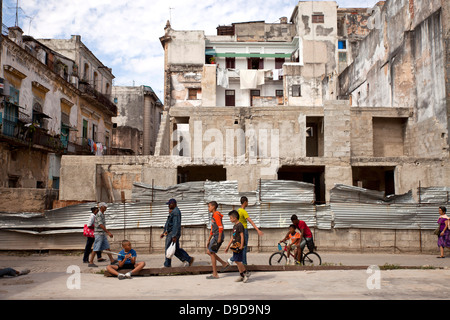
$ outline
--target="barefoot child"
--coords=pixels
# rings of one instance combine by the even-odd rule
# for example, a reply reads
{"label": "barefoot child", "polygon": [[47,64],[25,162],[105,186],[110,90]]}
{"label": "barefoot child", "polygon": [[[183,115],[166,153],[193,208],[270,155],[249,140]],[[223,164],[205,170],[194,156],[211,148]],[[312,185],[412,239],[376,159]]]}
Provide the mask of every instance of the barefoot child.
{"label": "barefoot child", "polygon": [[209,238],[207,244],[207,254],[210,256],[213,270],[213,274],[207,277],[207,279],[217,279],[219,278],[217,270],[216,261],[219,261],[222,265],[224,269],[228,264],[220,258],[217,253],[224,239],[223,231],[223,227],[222,220],[223,216],[217,209],[218,205],[216,201],[211,201],[208,205],[208,211],[212,214],[211,219],[211,229]]}
{"label": "barefoot child", "polygon": [[239,222],[239,215],[236,210],[229,211],[230,222],[234,224],[233,228],[233,232],[227,248],[225,250],[226,254],[231,247],[233,251],[233,255],[232,259],[237,265],[240,275],[236,282],[243,281],[244,283],[248,281],[249,274],[246,270],[245,266],[242,262],[243,258],[243,249],[245,245],[244,228],[241,222]]}
{"label": "barefoot child", "polygon": [[[131,248],[131,243],[127,240],[123,240],[122,243],[123,250],[120,251],[118,258],[119,262],[118,265],[108,265],[106,270],[112,274],[112,275],[117,276],[119,280],[125,279],[126,278],[131,279],[132,274],[136,274],[145,267],[145,262],[140,262],[136,263],[137,254],[135,250]],[[123,269],[132,269],[125,274],[117,272]]]}

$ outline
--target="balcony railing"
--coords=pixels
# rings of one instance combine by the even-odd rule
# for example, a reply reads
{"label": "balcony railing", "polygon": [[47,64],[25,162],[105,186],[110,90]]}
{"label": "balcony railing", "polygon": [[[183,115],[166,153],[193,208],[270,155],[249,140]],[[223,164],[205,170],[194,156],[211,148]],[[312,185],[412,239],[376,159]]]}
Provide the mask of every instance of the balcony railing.
{"label": "balcony railing", "polygon": [[53,136],[47,133],[47,130],[33,125],[27,126],[22,122],[19,121],[15,122],[7,119],[3,119],[1,129],[2,140],[7,140],[11,144],[21,146],[38,147],[47,149],[52,152],[58,153],[62,153],[64,149],[64,146],[60,139],[59,135]]}
{"label": "balcony railing", "polygon": [[88,83],[80,80],[79,85],[79,89],[82,93],[83,96],[89,99],[98,105],[104,108],[106,112],[110,113],[113,117],[117,115],[117,106],[105,95],[99,92]]}

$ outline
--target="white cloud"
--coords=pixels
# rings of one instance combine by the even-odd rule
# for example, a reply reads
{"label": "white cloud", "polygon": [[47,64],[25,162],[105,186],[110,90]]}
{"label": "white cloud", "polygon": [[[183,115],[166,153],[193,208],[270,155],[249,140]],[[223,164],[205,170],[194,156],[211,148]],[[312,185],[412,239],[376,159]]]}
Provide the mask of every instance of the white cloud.
{"label": "white cloud", "polygon": [[[162,99],[163,77],[163,50],[158,38],[163,35],[166,22],[171,15],[172,28],[179,30],[204,30],[206,34],[215,34],[217,25],[226,25],[236,22],[263,20],[269,23],[278,21],[281,16],[290,17],[298,1],[292,0],[230,0],[226,2],[218,2],[214,0],[157,0],[153,1],[143,0],[125,0],[121,1],[105,0],[76,1],[72,0],[20,0],[20,25],[25,33],[37,38],[68,38],[72,35],[81,35],[82,42],[106,65],[112,68],[116,85],[140,85],[150,85]],[[14,24],[15,0],[5,0],[4,5],[4,23],[10,26]],[[339,7],[372,7],[378,0],[338,0]]]}

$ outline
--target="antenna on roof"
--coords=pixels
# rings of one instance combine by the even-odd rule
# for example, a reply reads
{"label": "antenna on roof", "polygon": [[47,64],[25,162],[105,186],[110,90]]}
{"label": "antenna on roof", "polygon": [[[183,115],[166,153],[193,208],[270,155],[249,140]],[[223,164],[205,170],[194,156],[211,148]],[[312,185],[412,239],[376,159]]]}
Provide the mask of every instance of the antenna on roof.
{"label": "antenna on roof", "polygon": [[15,27],[18,27],[18,16],[19,4],[19,0],[17,0],[16,3],[16,14]]}

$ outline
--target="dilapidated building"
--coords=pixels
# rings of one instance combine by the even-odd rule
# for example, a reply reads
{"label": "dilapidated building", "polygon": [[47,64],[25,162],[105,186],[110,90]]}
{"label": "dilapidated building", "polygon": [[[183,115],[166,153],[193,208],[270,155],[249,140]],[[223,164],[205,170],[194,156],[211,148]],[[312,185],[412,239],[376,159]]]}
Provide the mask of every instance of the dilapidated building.
{"label": "dilapidated building", "polygon": [[448,125],[448,38],[448,3],[440,1],[431,2],[390,0],[378,3],[374,8],[340,9],[335,1],[300,1],[293,11],[290,19],[283,18],[276,24],[255,21],[219,26],[216,35],[206,35],[203,31],[173,30],[169,22],[160,40],[165,51],[165,107],[156,154],[178,157],[181,164],[177,166],[177,181],[216,180],[238,180],[241,191],[255,189],[259,179],[290,179],[315,183],[317,201],[324,202],[329,198],[329,190],[337,183],[359,186],[392,194],[405,193],[420,186],[446,186],[450,184]]}
{"label": "dilapidated building", "polygon": [[[1,211],[40,211],[51,208],[53,200],[57,200],[60,183],[60,175],[61,159],[63,155],[81,155],[106,154],[109,147],[110,134],[112,127],[111,117],[116,115],[117,108],[105,95],[113,77],[112,73],[83,45],[79,36],[73,36],[70,42],[79,52],[83,51],[90,56],[82,59],[80,55],[67,55],[52,44],[52,40],[37,40],[30,36],[24,36],[22,31],[18,26],[9,28],[9,34],[1,36],[1,60],[0,77],[2,85],[0,95],[0,187]],[[96,74],[85,71],[81,78],[79,66],[81,61],[94,61],[106,76],[101,87],[85,81]]]}
{"label": "dilapidated building", "polygon": [[150,86],[113,86],[113,100],[116,104],[118,108],[118,116],[112,118],[113,126],[112,154],[119,155],[125,154],[136,155],[154,155],[155,147],[163,108],[161,102]]}

